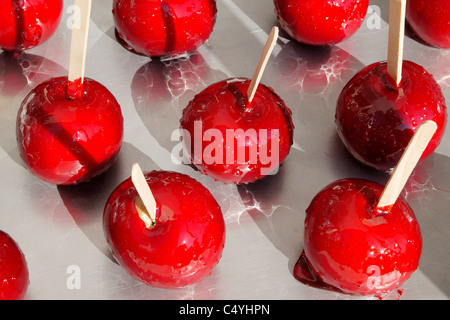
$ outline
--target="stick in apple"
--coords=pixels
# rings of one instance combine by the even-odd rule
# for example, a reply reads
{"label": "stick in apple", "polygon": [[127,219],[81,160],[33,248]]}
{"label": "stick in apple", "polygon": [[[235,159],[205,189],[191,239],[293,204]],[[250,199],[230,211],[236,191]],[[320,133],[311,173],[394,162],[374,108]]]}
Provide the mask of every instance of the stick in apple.
{"label": "stick in apple", "polygon": [[395,203],[406,183],[408,179],[418,162],[422,154],[426,148],[437,129],[437,125],[434,121],[428,120],[422,123],[417,129],[405,150],[401,158],[380,197],[375,212],[389,212],[392,207]]}
{"label": "stick in apple", "polygon": [[68,77],[69,83],[68,94],[69,98],[74,99],[80,98],[82,96],[86,56],[88,37],[92,0],[74,0],[74,5],[80,9],[80,26],[73,25],[72,30],[70,56]]}
{"label": "stick in apple", "polygon": [[399,87],[401,82],[402,74],[403,52],[404,43],[405,23],[406,4],[406,0],[390,0],[389,25],[389,36],[388,51],[387,68],[389,75],[393,78],[396,83],[397,87]]}
{"label": "stick in apple", "polygon": [[147,228],[151,228],[155,225],[156,217],[156,211],[157,205],[151,190],[141,169],[139,164],[135,163],[132,167],[131,179],[137,191],[139,196],[136,200],[135,205],[140,217],[145,223]]}
{"label": "stick in apple", "polygon": [[247,93],[248,99],[249,104],[253,99],[265,68],[278,38],[279,31],[278,27],[273,27],[270,34],[268,39],[264,47],[256,69],[250,83],[249,88]]}

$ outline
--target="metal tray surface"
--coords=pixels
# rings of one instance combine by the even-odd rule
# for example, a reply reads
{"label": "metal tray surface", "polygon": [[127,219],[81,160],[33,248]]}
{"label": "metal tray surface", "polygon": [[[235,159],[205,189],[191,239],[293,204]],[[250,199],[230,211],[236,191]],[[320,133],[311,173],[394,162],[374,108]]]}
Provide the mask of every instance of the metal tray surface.
{"label": "metal tray surface", "polygon": [[[387,59],[388,1],[372,1],[364,23],[353,37],[335,46],[319,48],[308,47],[292,41],[283,30],[261,81],[275,90],[292,110],[295,127],[294,144],[278,174],[247,186],[225,185],[198,173],[189,166],[176,164],[171,159],[172,150],[178,142],[171,139],[172,132],[178,128],[182,110],[196,94],[211,84],[229,77],[251,77],[272,26],[277,24],[272,0],[217,0],[218,10],[217,22],[209,40],[197,51],[185,57],[165,61],[153,60],[127,51],[116,41],[111,0],[93,1],[86,69],[86,75],[105,85],[116,97],[122,108],[125,126],[123,147],[116,162],[108,172],[92,182],[74,187],[58,187],[39,180],[27,171],[18,154],[15,136],[16,115],[22,100],[38,84],[52,77],[67,74],[70,42],[71,1],[65,1],[64,14],[57,32],[47,43],[28,51],[17,62],[0,52],[0,204],[0,229],[6,231],[18,242],[26,257],[30,273],[30,285],[25,299],[267,299],[271,300],[320,299],[377,299],[373,297],[351,296],[305,286],[293,277],[292,270],[302,250],[304,212],[315,194],[324,187],[337,179],[355,177],[386,183],[389,176],[364,167],[351,158],[337,136],[334,123],[334,111],[338,94],[349,79],[366,65]],[[130,176],[131,165],[138,161],[144,171],[159,169],[172,170],[189,174],[209,189],[222,207],[227,229],[226,243],[222,259],[209,277],[196,285],[174,290],[149,287],[133,279],[112,258],[102,230],[102,214],[107,198],[117,185]],[[442,143],[433,155],[418,165],[408,182],[403,194],[415,212],[421,226],[424,246],[419,268],[399,290],[382,296],[383,299],[448,299],[450,295],[450,158],[450,137],[447,129]],[[405,39],[404,58],[423,65],[441,85],[446,99],[450,102],[450,51],[425,46],[408,35]]]}

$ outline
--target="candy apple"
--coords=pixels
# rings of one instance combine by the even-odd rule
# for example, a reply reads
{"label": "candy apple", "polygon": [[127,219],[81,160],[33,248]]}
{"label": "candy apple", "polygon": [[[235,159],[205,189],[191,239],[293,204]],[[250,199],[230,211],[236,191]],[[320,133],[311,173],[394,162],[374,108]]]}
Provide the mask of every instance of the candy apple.
{"label": "candy apple", "polygon": [[220,207],[210,192],[204,186],[194,179],[184,174],[165,171],[153,171],[145,174],[145,178],[157,204],[155,219],[150,223],[142,217],[148,214],[131,179],[124,180],[111,194],[104,209],[103,224],[105,235],[113,255],[119,264],[132,276],[148,285],[163,288],[178,288],[197,283],[207,277],[218,263],[221,257],[225,242],[225,225]]}
{"label": "candy apple", "polygon": [[366,67],[354,76],[343,89],[338,99],[335,116],[338,134],[349,152],[362,163],[368,166],[381,171],[389,171],[395,167],[418,126],[425,120],[432,120],[438,125],[438,129],[423,155],[421,161],[433,153],[440,143],[445,131],[447,120],[447,111],[443,94],[439,85],[429,73],[422,67],[410,61],[404,61],[402,69],[402,81],[398,88],[393,79],[387,74],[387,62],[375,63]]}
{"label": "candy apple", "polygon": [[373,295],[388,292],[402,285],[418,267],[422,248],[422,240],[420,228],[413,211],[404,199],[400,197],[388,213],[377,210],[376,206],[384,187],[374,182],[360,179],[343,179],[332,183],[317,194],[306,211],[304,237],[304,253],[294,269],[294,274],[301,282],[309,283],[303,276],[309,273],[303,271],[305,267],[310,268],[315,278],[327,285],[332,289],[345,293],[363,295]]}
{"label": "candy apple", "polygon": [[43,180],[56,185],[73,185],[88,181],[106,171],[112,164],[116,158],[121,148],[123,136],[123,118],[120,107],[117,101],[107,88],[92,79],[85,78],[80,98],[74,99],[68,97],[69,82],[66,76],[51,79],[39,85],[29,93],[20,107],[17,118],[16,131],[18,147],[21,157],[31,173]]}
{"label": "candy apple", "polygon": [[48,40],[55,32],[61,20],[63,5],[63,0],[0,0],[0,48],[6,51],[15,51],[20,52],[34,47]]}
{"label": "candy apple", "polygon": [[321,46],[326,45],[336,44],[352,36],[360,27],[365,17],[368,8],[369,0],[334,0],[330,1],[326,0],[274,0],[276,14],[281,27],[294,39],[304,44]]}
{"label": "candy apple", "polygon": [[440,48],[450,48],[450,0],[408,0],[406,8],[406,17],[408,25],[416,35],[426,43],[432,46]]}
{"label": "candy apple", "polygon": [[250,104],[246,95],[251,80],[242,78],[234,78],[222,81],[212,85],[196,95],[184,110],[181,121],[181,127],[186,135],[183,140],[192,163],[203,173],[215,179],[226,183],[245,184],[250,183],[277,172],[279,166],[289,153],[293,140],[293,133],[294,127],[291,116],[291,111],[277,94],[270,88],[260,84]]}

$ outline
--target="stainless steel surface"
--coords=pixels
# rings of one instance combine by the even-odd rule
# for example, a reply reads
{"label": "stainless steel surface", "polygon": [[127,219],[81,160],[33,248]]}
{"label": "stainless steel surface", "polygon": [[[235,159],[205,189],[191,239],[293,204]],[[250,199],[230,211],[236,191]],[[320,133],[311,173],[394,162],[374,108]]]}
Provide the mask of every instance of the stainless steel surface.
{"label": "stainless steel surface", "polygon": [[[26,299],[373,299],[339,294],[307,287],[293,278],[292,269],[302,250],[304,212],[314,195],[326,185],[340,178],[359,177],[386,183],[388,176],[362,167],[349,156],[337,136],[334,125],[335,102],[340,91],[347,81],[365,65],[387,59],[387,34],[388,0],[370,1],[371,8],[360,30],[348,40],[331,48],[310,48],[291,41],[283,30],[262,79],[263,83],[274,88],[292,110],[295,127],[295,144],[278,174],[244,188],[215,182],[184,165],[175,165],[169,156],[178,141],[171,141],[172,130],[177,129],[182,110],[195,94],[214,82],[233,76],[251,77],[264,44],[272,26],[276,24],[272,0],[218,0],[218,16],[215,28],[208,42],[190,57],[163,62],[132,54],[124,49],[115,39],[111,0],[93,1],[86,71],[86,75],[102,83],[114,94],[121,105],[125,120],[124,144],[117,162],[104,176],[90,183],[74,187],[57,187],[41,181],[28,172],[19,158],[15,140],[15,119],[21,101],[34,86],[51,77],[67,74],[70,31],[66,24],[71,15],[71,1],[65,1],[65,11],[58,31],[51,40],[23,55],[21,65],[0,54],[0,213],[0,229],[9,233],[20,245],[26,256],[30,272],[30,284]],[[129,177],[132,162],[139,162],[143,170],[166,169],[190,174],[209,188],[222,207],[227,226],[227,240],[222,259],[209,278],[194,286],[177,290],[166,290],[149,287],[133,279],[113,261],[104,237],[101,223],[103,208],[110,193],[120,182]],[[450,158],[450,139],[448,131],[435,154],[417,167],[405,190],[405,196],[417,215],[422,228],[424,247],[419,268],[399,291],[384,295],[382,299],[448,299],[450,295]],[[406,36],[405,43],[405,58],[423,65],[440,83],[446,99],[450,102],[450,52],[425,46]],[[73,288],[73,271],[79,271],[80,288]]]}

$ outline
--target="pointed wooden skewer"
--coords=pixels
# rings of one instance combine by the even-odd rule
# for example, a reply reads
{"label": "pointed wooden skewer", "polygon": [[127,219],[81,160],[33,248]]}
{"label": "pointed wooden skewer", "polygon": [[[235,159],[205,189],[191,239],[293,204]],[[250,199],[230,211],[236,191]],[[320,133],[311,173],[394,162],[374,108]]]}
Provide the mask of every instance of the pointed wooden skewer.
{"label": "pointed wooden skewer", "polygon": [[[79,98],[83,91],[83,84],[84,80],[86,56],[88,39],[90,16],[91,14],[92,0],[74,0],[74,5],[80,9],[80,26],[72,26],[71,46],[70,53],[70,58],[68,75],[69,85],[70,88],[68,93],[69,97],[74,99]],[[73,86],[75,82],[76,86]]]}
{"label": "pointed wooden skewer", "polygon": [[400,86],[402,75],[403,53],[404,42],[405,26],[406,0],[390,0],[389,25],[389,38],[388,49],[387,68],[389,75],[393,78],[398,88]]}
{"label": "pointed wooden skewer", "polygon": [[405,185],[409,177],[419,161],[423,153],[437,129],[437,125],[434,121],[428,120],[422,123],[417,129],[405,150],[401,158],[387,184],[378,202],[375,212],[389,212],[390,210],[397,200]]}
{"label": "pointed wooden skewer", "polygon": [[132,167],[131,179],[137,191],[139,196],[136,200],[135,205],[140,217],[144,222],[147,228],[150,228],[154,226],[156,221],[156,213],[157,205],[154,197],[151,190],[141,169],[138,163],[134,163]]}
{"label": "pointed wooden skewer", "polygon": [[250,84],[247,94],[248,98],[248,103],[250,103],[253,99],[265,68],[278,38],[279,31],[278,27],[273,27],[270,34],[268,39],[264,47],[256,69],[252,78]]}

